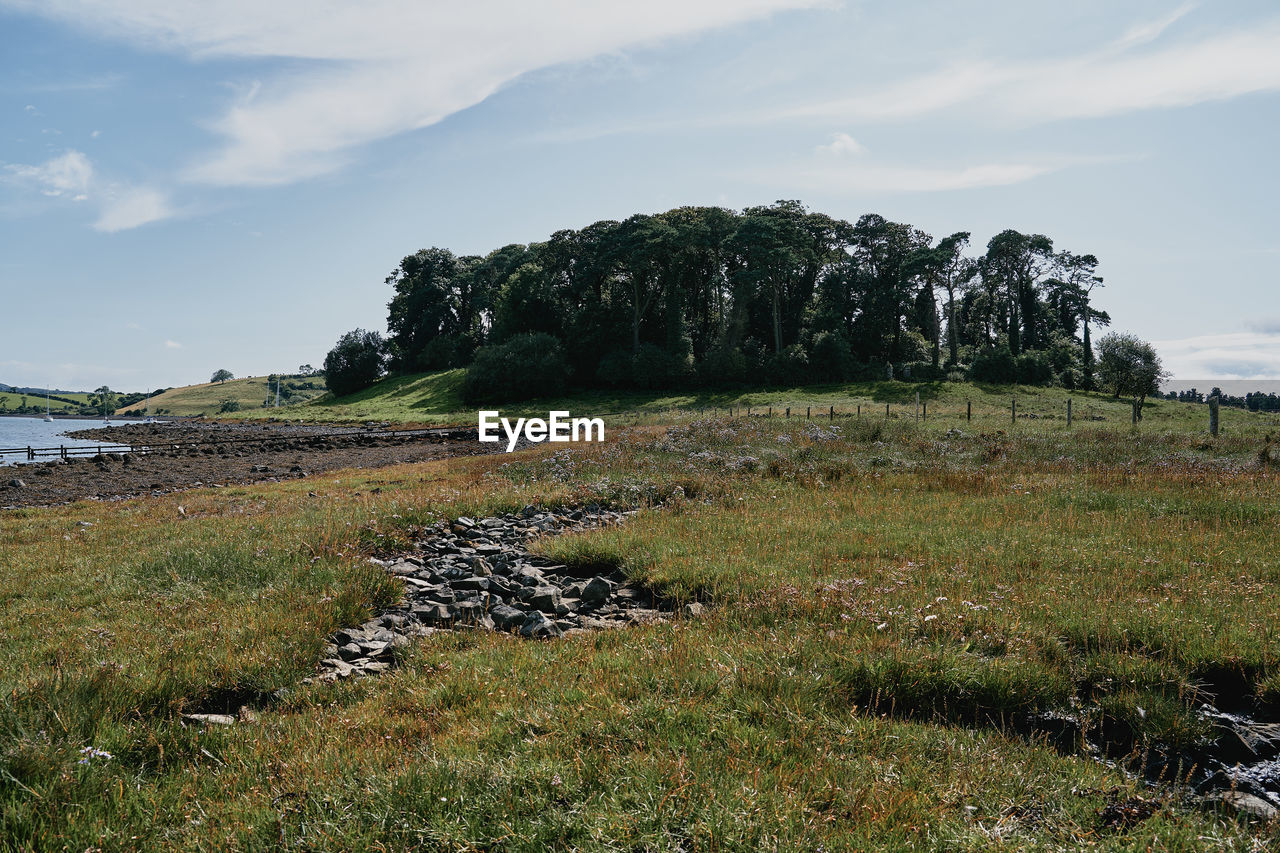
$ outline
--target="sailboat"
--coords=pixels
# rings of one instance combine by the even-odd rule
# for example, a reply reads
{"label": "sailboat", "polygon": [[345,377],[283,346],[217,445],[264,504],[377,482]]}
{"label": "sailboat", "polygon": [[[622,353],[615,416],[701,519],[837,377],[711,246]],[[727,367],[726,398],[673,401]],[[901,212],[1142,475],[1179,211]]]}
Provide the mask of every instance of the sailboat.
{"label": "sailboat", "polygon": [[46,413],[42,419],[45,422],[52,423],[53,421],[50,411],[49,394],[48,389],[46,389]]}
{"label": "sailboat", "polygon": [[153,424],[156,422],[154,417],[149,415],[149,409],[150,391],[147,391],[146,404],[144,413],[145,415],[145,419],[144,423],[149,424]]}

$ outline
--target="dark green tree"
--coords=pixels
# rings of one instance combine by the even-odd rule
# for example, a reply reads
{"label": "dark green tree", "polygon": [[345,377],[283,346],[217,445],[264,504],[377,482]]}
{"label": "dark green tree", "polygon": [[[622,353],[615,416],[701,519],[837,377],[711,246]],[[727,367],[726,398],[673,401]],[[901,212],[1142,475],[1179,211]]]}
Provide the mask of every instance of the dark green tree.
{"label": "dark green tree", "polygon": [[386,343],[378,332],[356,329],[343,335],[326,357],[324,367],[328,387],[337,396],[345,396],[370,386],[382,376],[385,362]]}

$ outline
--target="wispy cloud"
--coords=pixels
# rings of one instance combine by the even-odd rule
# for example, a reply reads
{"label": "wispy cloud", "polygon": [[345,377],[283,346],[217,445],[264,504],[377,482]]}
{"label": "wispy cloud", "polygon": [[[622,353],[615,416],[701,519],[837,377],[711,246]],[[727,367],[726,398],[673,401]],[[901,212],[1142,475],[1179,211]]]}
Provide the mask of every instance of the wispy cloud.
{"label": "wispy cloud", "polygon": [[1145,44],[1156,40],[1168,29],[1200,5],[1196,2],[1187,2],[1176,8],[1163,17],[1136,24],[1128,29],[1122,37],[1115,42],[1113,47],[1121,50]]}
{"label": "wispy cloud", "polygon": [[0,0],[6,5],[148,46],[203,58],[286,58],[303,62],[287,74],[265,80],[210,123],[226,145],[191,164],[185,179],[216,185],[265,185],[286,183],[331,171],[345,163],[355,147],[396,134],[431,125],[490,96],[505,84],[530,71],[754,19],[784,10],[829,5],[831,0],[652,0],[646,3],[601,3],[596,0],[558,0],[552,5],[513,0],[465,3],[424,3],[419,0],[368,0],[359,4],[337,0],[123,0],[108,4],[90,0]]}
{"label": "wispy cloud", "polygon": [[1181,107],[1280,89],[1280,20],[1144,51],[1135,50],[1159,38],[1175,22],[1191,9],[1185,6],[1165,19],[1132,29],[1116,42],[1083,56],[1027,62],[971,61],[956,64],[873,91],[774,112],[774,118],[827,118],[845,121],[889,121],[915,119],[960,106],[1020,121],[1095,118],[1149,109]]}
{"label": "wispy cloud", "polygon": [[182,349],[182,344],[173,340],[164,340],[164,347],[168,349]]}
{"label": "wispy cloud", "polygon": [[908,164],[882,161],[872,156],[868,149],[846,134],[835,134],[830,143],[817,146],[809,160],[754,170],[738,175],[754,182],[821,192],[848,193],[908,193],[943,192],[1013,185],[1074,166],[1118,162],[1129,158],[1046,155],[1003,162],[992,162],[969,165]]}
{"label": "wispy cloud", "polygon": [[95,203],[100,214],[92,226],[98,231],[117,232],[171,217],[175,214],[166,194],[154,188],[133,186],[103,179],[85,153],[72,149],[39,165],[4,164],[0,172],[0,183],[7,183],[36,192],[49,198]]}
{"label": "wispy cloud", "polygon": [[836,157],[846,157],[860,154],[866,151],[865,147],[850,135],[842,132],[832,135],[830,142],[816,147],[815,152],[820,155]]}
{"label": "wispy cloud", "polygon": [[67,198],[84,202],[88,197],[89,187],[94,178],[94,169],[88,157],[79,151],[70,150],[39,165],[7,164],[2,167],[10,182],[33,187],[45,196]]}
{"label": "wispy cloud", "polygon": [[158,190],[145,187],[134,187],[113,194],[105,201],[98,219],[93,225],[95,230],[111,233],[134,228],[171,217],[175,211],[171,206],[167,195]]}
{"label": "wispy cloud", "polygon": [[1274,329],[1203,336],[1153,342],[1165,366],[1174,376],[1191,379],[1210,378],[1233,379],[1280,379],[1280,325]]}

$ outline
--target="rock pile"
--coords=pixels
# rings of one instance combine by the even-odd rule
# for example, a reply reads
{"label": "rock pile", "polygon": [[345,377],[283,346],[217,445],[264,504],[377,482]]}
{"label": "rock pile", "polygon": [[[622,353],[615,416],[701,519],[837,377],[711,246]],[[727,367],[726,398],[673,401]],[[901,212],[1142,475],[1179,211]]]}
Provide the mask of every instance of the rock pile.
{"label": "rock pile", "polygon": [[[405,600],[357,628],[338,630],[326,647],[317,679],[324,681],[386,671],[394,661],[395,650],[408,644],[412,638],[443,630],[490,630],[539,639],[663,619],[663,604],[649,592],[634,585],[617,569],[577,572],[526,550],[531,538],[622,523],[632,513],[608,511],[593,507],[544,511],[527,506],[521,513],[481,519],[460,518],[448,525],[438,525],[413,553],[390,561],[372,560],[405,581]],[[696,615],[699,605],[687,605],[690,615]]]}

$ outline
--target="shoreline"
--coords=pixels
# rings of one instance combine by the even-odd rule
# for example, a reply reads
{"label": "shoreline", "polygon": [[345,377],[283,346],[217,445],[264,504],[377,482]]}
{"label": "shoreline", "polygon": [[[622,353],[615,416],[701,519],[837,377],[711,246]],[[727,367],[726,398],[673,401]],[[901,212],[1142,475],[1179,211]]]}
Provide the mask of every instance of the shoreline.
{"label": "shoreline", "polygon": [[493,444],[482,444],[464,430],[464,438],[434,435],[385,437],[381,431],[359,426],[342,427],[348,431],[336,435],[333,426],[310,425],[195,423],[177,425],[136,423],[77,430],[74,436],[126,444],[177,447],[143,453],[109,451],[95,456],[8,465],[0,480],[0,510],[63,505],[80,500],[125,500],[204,487],[218,487],[297,479],[339,468],[372,468],[458,456],[469,456],[496,452]]}

